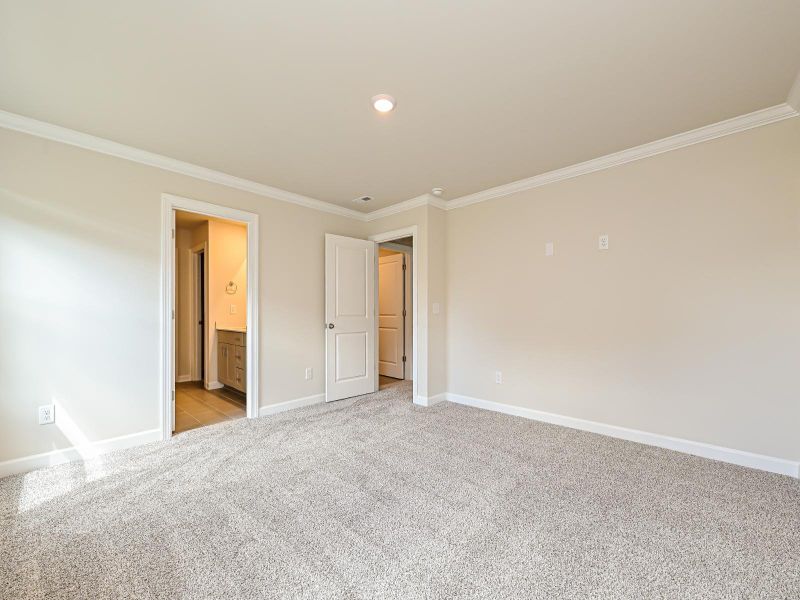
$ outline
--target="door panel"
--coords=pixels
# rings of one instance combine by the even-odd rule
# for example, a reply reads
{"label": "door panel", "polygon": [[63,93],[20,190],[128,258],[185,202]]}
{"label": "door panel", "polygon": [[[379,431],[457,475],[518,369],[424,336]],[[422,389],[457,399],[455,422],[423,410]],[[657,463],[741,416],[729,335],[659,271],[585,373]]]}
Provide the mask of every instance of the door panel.
{"label": "door panel", "polygon": [[403,314],[405,297],[404,286],[404,274],[405,254],[399,253],[379,258],[379,374],[403,380],[404,374],[403,358],[405,345],[404,340],[405,331]]}
{"label": "door panel", "polygon": [[335,337],[336,353],[336,381],[340,382],[358,378],[362,378],[366,375],[368,347],[366,333],[360,332],[351,333],[333,332]]}
{"label": "door panel", "polygon": [[375,244],[369,241],[327,234],[326,243],[326,400],[330,401],[370,393],[376,390],[375,379]]}
{"label": "door panel", "polygon": [[353,248],[336,246],[336,302],[335,317],[365,317],[367,312],[366,276],[368,267],[367,263],[368,257],[366,248]]}

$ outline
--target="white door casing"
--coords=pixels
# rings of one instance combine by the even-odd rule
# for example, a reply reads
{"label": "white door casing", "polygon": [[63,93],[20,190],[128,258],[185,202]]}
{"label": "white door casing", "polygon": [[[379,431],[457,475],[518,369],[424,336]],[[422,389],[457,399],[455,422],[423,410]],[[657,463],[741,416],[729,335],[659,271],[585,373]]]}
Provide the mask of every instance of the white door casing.
{"label": "white door casing", "polygon": [[400,253],[379,257],[379,310],[378,314],[379,344],[378,354],[379,366],[379,374],[399,379],[404,379],[405,334],[404,327],[404,279],[405,255]]}
{"label": "white door casing", "polygon": [[326,402],[375,392],[375,242],[330,234],[326,234],[325,273],[326,379]]}
{"label": "white door casing", "polygon": [[[176,345],[175,341],[177,337],[176,312],[176,300],[175,295],[177,274],[176,221],[176,212],[173,208],[169,214],[169,226],[171,230],[171,255],[168,259],[171,261],[172,269],[170,284],[171,288],[171,314],[170,333],[172,342],[169,349],[170,359],[170,363],[174,370],[176,365]],[[173,432],[175,428],[175,413],[176,391],[174,371],[169,374],[169,384],[171,389],[169,399],[170,406],[169,411],[169,433]]]}

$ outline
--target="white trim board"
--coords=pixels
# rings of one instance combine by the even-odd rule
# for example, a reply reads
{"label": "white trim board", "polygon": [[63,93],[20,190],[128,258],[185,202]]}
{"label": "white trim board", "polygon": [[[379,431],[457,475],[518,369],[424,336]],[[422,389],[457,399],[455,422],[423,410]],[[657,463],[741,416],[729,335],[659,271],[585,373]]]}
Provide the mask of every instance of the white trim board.
{"label": "white trim board", "polygon": [[415,396],[413,402],[415,404],[422,407],[430,407],[440,403],[448,399],[447,394],[445,393],[441,393],[430,397],[420,396]]}
{"label": "white trim board", "polygon": [[446,210],[455,209],[486,201],[613,167],[722,137],[797,116],[799,112],[785,103],[665,138],[528,178],[509,183],[447,201]]}
{"label": "white trim board", "polygon": [[730,448],[606,424],[508,404],[480,399],[447,392],[446,397],[449,402],[553,424],[680,452],[696,456],[793,477],[800,478],[800,462],[747,452]]}
{"label": "white trim board", "polygon": [[[419,266],[418,262],[420,238],[418,224],[403,228],[384,232],[369,236],[368,239],[377,245],[406,237],[412,237],[411,267],[412,289],[412,401],[416,402],[418,396],[420,372],[427,386],[428,377],[427,354],[425,364],[420,364],[419,353],[420,327],[420,310],[424,311],[425,317],[422,321],[426,323],[423,338],[427,343],[428,335],[428,327],[427,306],[421,306],[418,300],[419,294]],[[378,300],[379,286],[377,285],[379,252],[376,250],[375,257],[376,278],[375,295],[376,325],[375,330],[375,348],[379,347],[377,320],[379,304]],[[376,351],[375,370],[376,393],[380,388],[380,381],[378,359],[378,354]]]}
{"label": "white trim board", "polygon": [[152,429],[136,433],[98,441],[82,446],[73,446],[44,453],[36,454],[0,462],[0,478],[41,468],[69,462],[84,460],[84,457],[94,457],[114,451],[133,447],[161,440],[161,429]]}
{"label": "white trim board", "polygon": [[261,406],[259,410],[259,416],[263,417],[318,404],[325,404],[325,393],[312,395],[265,406]]}
{"label": "white trim board", "polygon": [[363,212],[231,175],[80,132],[5,111],[0,111],[0,127],[109,155],[278,200],[364,222],[369,222],[421,206],[428,205],[445,210],[451,210],[598,171],[772,123],[799,115],[800,107],[800,76],[785,103],[756,111],[594,159],[446,201],[428,193],[369,212]]}
{"label": "white trim board", "polygon": [[365,213],[285,190],[238,177],[214,170],[91,135],[5,111],[0,111],[0,127],[36,136],[161,169],[273,199],[337,215],[365,221]]}
{"label": "white trim board", "polygon": [[364,214],[364,221],[369,222],[396,214],[422,206],[430,205],[442,209],[446,209],[448,203],[445,201],[430,194],[426,193],[411,199],[399,202],[391,205],[384,208],[375,210]]}

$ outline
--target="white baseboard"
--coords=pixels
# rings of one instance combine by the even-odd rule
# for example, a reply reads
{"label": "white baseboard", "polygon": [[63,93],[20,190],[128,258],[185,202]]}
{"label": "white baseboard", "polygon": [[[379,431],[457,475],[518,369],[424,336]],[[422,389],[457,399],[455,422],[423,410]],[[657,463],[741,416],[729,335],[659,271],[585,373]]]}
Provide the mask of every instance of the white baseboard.
{"label": "white baseboard", "polygon": [[268,416],[295,409],[322,403],[325,401],[325,393],[295,399],[275,404],[260,407],[259,412],[259,417]]}
{"label": "white baseboard", "polygon": [[794,461],[678,438],[632,429],[506,404],[450,393],[445,395],[450,402],[563,426],[676,451],[701,457],[793,477],[800,478],[800,462]]}
{"label": "white baseboard", "polygon": [[160,429],[154,429],[95,442],[79,447],[73,446],[44,453],[32,455],[0,462],[0,478],[14,474],[26,472],[40,468],[83,459],[87,456],[95,456],[122,449],[129,448],[152,442],[162,440],[162,434]]}
{"label": "white baseboard", "polygon": [[414,404],[425,407],[429,407],[444,401],[448,399],[446,393],[441,393],[436,395],[428,397],[419,395],[413,400]]}
{"label": "white baseboard", "polygon": [[179,383],[188,382],[192,381],[192,377],[189,373],[185,375],[178,375],[176,378],[176,383]]}
{"label": "white baseboard", "polygon": [[225,385],[218,381],[213,381],[208,383],[205,387],[208,390],[220,389],[224,387],[224,386]]}

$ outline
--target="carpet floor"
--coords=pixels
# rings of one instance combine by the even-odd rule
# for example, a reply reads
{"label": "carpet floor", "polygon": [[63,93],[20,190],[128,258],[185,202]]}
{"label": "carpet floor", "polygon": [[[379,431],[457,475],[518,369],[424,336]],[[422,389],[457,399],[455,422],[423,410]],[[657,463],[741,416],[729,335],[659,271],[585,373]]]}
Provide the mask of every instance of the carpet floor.
{"label": "carpet floor", "polygon": [[410,404],[410,386],[403,382],[371,395],[255,420],[232,421],[187,432],[171,440],[0,480],[0,597],[5,598],[312,598],[316,599],[585,598],[622,599],[800,598],[800,485],[796,480],[597,435],[447,403],[424,409]]}

